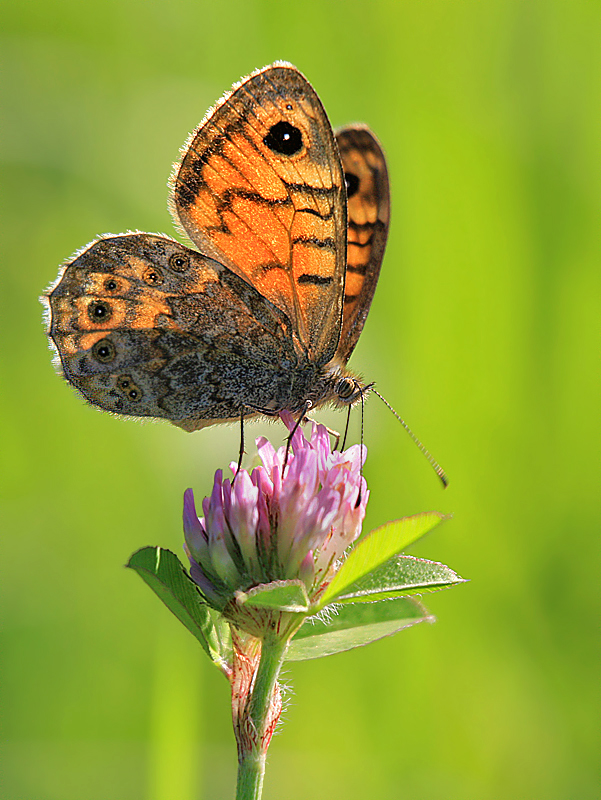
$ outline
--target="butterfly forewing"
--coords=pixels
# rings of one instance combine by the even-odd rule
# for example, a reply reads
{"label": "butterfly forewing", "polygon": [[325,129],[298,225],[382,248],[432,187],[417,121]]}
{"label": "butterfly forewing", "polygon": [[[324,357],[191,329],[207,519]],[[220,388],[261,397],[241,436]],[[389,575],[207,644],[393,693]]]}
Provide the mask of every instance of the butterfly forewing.
{"label": "butterfly forewing", "polygon": [[347,190],[348,233],[346,278],[344,296],[342,331],[337,356],[344,364],[348,360],[359,338],[372,301],[379,275],[388,233],[390,205],[388,175],[384,154],[376,138],[366,127],[357,125],[338,130],[336,136],[345,175]]}
{"label": "butterfly forewing", "polygon": [[228,265],[287,315],[302,346],[314,362],[325,363],[334,356],[340,333],[346,250],[346,211],[342,169],[331,127],[319,98],[304,77],[291,65],[277,65],[263,69],[242,82],[212,112],[193,135],[173,180],[173,208],[185,231],[201,251]]}

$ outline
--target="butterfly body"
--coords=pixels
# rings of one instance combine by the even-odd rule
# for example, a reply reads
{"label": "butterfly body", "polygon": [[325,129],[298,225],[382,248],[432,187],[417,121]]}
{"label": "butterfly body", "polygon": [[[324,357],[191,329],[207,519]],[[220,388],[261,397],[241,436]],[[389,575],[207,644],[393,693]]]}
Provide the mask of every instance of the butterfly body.
{"label": "butterfly body", "polygon": [[381,263],[388,224],[388,187],[384,157],[373,135],[358,125],[337,134],[343,161],[322,105],[308,82],[291,65],[273,65],[242,81],[211,113],[192,136],[172,180],[172,211],[199,252],[164,236],[136,233],[100,238],[65,265],[48,296],[51,317],[49,335],[58,352],[63,374],[91,403],[117,414],[166,419],[187,430],[259,414],[272,416],[285,409],[295,414],[331,402],[343,406],[359,398],[363,384],[345,368],[367,315]]}

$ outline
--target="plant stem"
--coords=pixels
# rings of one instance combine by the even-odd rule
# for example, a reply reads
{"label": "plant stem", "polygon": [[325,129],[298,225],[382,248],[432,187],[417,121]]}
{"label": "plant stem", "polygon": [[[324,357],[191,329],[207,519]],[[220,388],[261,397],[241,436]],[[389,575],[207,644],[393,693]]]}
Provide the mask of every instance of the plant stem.
{"label": "plant stem", "polygon": [[277,681],[281,669],[288,644],[288,639],[275,636],[266,636],[262,643],[261,655],[250,699],[246,706],[247,728],[253,731],[252,743],[240,752],[239,761],[236,800],[261,800],[267,748],[272,733],[267,729],[272,722],[270,718],[270,710]]}
{"label": "plant stem", "polygon": [[266,753],[260,754],[250,754],[245,754],[243,759],[239,761],[236,796],[236,800],[259,800],[261,796],[265,769]]}

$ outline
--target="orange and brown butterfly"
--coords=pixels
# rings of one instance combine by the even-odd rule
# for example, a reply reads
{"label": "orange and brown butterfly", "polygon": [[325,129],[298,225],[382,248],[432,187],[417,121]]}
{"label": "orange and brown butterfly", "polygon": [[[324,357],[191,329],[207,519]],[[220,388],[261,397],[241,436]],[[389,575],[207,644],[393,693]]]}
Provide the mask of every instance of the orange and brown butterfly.
{"label": "orange and brown butterfly", "polygon": [[345,368],[365,322],[380,271],[389,223],[389,192],[385,158],[375,137],[365,126],[355,125],[333,132],[321,102],[308,81],[291,65],[280,61],[243,79],[213,107],[188,141],[171,179],[171,212],[198,251],[169,238],[145,233],[105,236],[87,246],[63,267],[47,296],[50,313],[49,336],[56,349],[64,377],[91,403],[117,414],[165,419],[188,431],[259,414],[272,416],[284,409],[296,414],[323,404],[350,405],[361,396],[365,384]]}

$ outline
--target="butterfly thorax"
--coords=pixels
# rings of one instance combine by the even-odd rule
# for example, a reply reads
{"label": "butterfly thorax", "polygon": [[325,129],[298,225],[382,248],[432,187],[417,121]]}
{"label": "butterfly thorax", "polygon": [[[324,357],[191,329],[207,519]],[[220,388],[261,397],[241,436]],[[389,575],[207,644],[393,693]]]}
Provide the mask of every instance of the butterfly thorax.
{"label": "butterfly thorax", "polygon": [[236,392],[233,385],[227,401],[233,412],[232,417],[244,414],[262,414],[268,416],[275,416],[285,409],[295,415],[330,404],[340,408],[353,404],[359,400],[364,390],[364,382],[337,363],[321,367],[309,360],[289,364],[273,371],[268,382],[263,381],[263,370],[256,373],[257,381],[253,380],[253,375],[246,375],[244,394]]}

